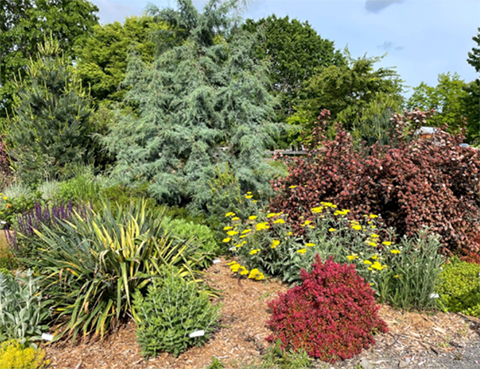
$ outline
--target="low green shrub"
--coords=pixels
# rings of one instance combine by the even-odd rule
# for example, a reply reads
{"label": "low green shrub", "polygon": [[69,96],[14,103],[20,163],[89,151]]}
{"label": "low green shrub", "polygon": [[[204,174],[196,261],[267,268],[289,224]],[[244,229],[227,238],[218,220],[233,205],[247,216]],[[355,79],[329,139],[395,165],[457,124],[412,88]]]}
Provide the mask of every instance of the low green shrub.
{"label": "low green shrub", "polygon": [[203,257],[203,267],[208,267],[215,256],[220,252],[220,248],[215,238],[215,234],[208,226],[195,223],[191,221],[187,221],[183,219],[172,219],[166,218],[162,223],[165,228],[169,232],[172,237],[176,237],[183,243],[185,239],[189,239],[191,243],[196,245],[197,251],[197,257]]}
{"label": "low green shrub", "polygon": [[385,262],[388,267],[382,274],[377,287],[378,294],[382,303],[387,303],[396,308],[409,309],[428,309],[435,308],[437,304],[436,299],[431,297],[436,291],[438,283],[438,278],[441,272],[441,268],[446,258],[438,252],[442,246],[440,236],[428,233],[428,229],[424,228],[418,231],[414,237],[403,236],[394,248],[399,251],[397,255],[391,254],[387,256]]}
{"label": "low green shrub", "polygon": [[56,196],[55,200],[60,202],[79,201],[89,201],[97,198],[100,192],[101,188],[101,183],[96,177],[91,174],[87,173],[82,173],[77,176],[73,178],[66,181],[60,183]]}
{"label": "low green shrub", "polygon": [[154,215],[152,211],[147,209],[145,200],[127,207],[119,207],[113,213],[109,203],[105,203],[102,211],[83,218],[77,214],[68,222],[62,222],[54,229],[43,227],[37,234],[44,243],[43,257],[33,261],[43,275],[42,286],[52,303],[56,317],[59,321],[59,327],[65,327],[58,337],[67,334],[75,337],[81,331],[85,336],[91,332],[103,336],[108,330],[136,314],[131,308],[132,294],[137,289],[143,289],[152,279],[156,279],[164,266],[176,266],[180,274],[186,278],[192,279],[196,276],[195,271],[201,266],[202,260],[197,258],[195,246],[186,242],[176,242],[163,230],[162,223],[163,216]]}
{"label": "low green shrub", "polygon": [[44,350],[26,346],[20,343],[16,340],[11,340],[4,342],[0,345],[0,369],[38,369],[46,367],[49,365],[49,360],[45,360],[46,354]]}
{"label": "low green shrub", "polygon": [[0,342],[11,339],[15,339],[23,344],[40,339],[42,333],[47,332],[49,327],[44,324],[50,316],[50,312],[43,299],[39,289],[39,278],[33,278],[31,271],[28,271],[25,276],[13,276],[7,273],[0,273]]}
{"label": "low green shrub", "polygon": [[[156,356],[162,352],[169,352],[177,356],[191,346],[200,346],[208,340],[219,318],[219,305],[215,306],[210,303],[208,295],[198,289],[195,284],[189,284],[182,278],[171,271],[162,279],[156,279],[147,288],[147,293],[144,297],[141,292],[137,290],[134,296],[134,306],[137,313],[137,339],[142,349],[142,354],[146,357]],[[203,334],[197,337],[190,337],[191,333],[203,330]]]}
{"label": "low green shrub", "polygon": [[0,194],[0,220],[4,222],[4,226],[8,227],[15,223],[16,218],[18,214],[21,214],[33,208],[35,204],[41,201],[41,194],[37,191],[32,191],[26,187],[21,185],[14,185],[4,191],[4,193]]}
{"label": "low green shrub", "polygon": [[439,305],[444,312],[460,312],[467,315],[476,316],[480,316],[480,265],[461,261],[457,258],[452,258],[449,264],[445,264],[444,269],[440,277],[440,284],[438,288],[439,300]]}
{"label": "low green shrub", "polygon": [[281,341],[277,341],[273,346],[268,349],[262,360],[261,364],[242,367],[242,369],[269,369],[273,368],[278,369],[304,369],[311,368],[314,363],[313,359],[309,357],[307,353],[301,349],[297,352],[291,349],[289,350],[282,350]]}

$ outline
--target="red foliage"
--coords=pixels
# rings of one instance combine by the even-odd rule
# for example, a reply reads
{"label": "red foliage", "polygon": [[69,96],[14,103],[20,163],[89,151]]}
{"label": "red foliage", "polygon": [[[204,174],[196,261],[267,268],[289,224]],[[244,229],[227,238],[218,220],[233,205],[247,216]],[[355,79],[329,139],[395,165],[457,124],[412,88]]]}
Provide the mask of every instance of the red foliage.
{"label": "red foliage", "polygon": [[346,359],[354,356],[375,343],[372,332],[379,331],[384,333],[388,331],[387,324],[376,315],[379,307],[375,302],[374,293],[368,284],[356,272],[354,265],[340,264],[334,263],[331,257],[323,264],[318,254],[311,273],[301,270],[302,284],[289,290],[284,294],[280,293],[277,299],[269,302],[269,306],[273,311],[272,315],[266,324],[275,332],[266,339],[271,342],[280,340],[282,350],[291,347],[296,351],[303,349],[311,356],[332,363],[339,359]]}
{"label": "red foliage", "polygon": [[480,156],[478,150],[458,146],[464,140],[462,135],[452,136],[437,132],[435,142],[416,138],[413,133],[425,121],[429,113],[417,111],[407,112],[403,116],[396,114],[391,117],[394,128],[390,134],[390,144],[385,146],[375,145],[371,147],[362,146],[356,149],[350,136],[340,125],[336,124],[337,134],[334,140],[328,140],[323,133],[329,116],[329,111],[323,111],[320,117],[309,148],[306,157],[297,159],[289,165],[289,175],[271,183],[277,194],[271,201],[271,211],[286,211],[296,231],[301,233],[303,228],[299,226],[302,220],[311,217],[310,209],[323,201],[333,202],[342,208],[350,209],[352,216],[368,213],[380,214],[385,224],[394,227],[400,235],[413,235],[421,226],[429,226],[432,231],[441,235],[445,253],[480,250],[480,242],[474,238],[480,231]]}

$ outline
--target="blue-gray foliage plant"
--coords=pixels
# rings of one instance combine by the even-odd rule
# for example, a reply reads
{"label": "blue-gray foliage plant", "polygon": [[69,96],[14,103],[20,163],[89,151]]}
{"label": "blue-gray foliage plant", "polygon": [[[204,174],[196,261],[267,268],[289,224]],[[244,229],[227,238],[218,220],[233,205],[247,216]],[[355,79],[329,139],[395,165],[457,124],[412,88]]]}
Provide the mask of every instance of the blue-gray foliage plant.
{"label": "blue-gray foliage plant", "polygon": [[[156,199],[172,204],[189,204],[192,209],[204,209],[209,193],[208,181],[217,176],[216,166],[224,167],[228,163],[238,178],[242,192],[252,191],[268,194],[272,168],[263,161],[265,147],[273,145],[273,139],[279,132],[279,126],[273,123],[275,99],[267,91],[268,79],[265,66],[252,57],[255,37],[240,30],[238,14],[245,4],[245,0],[209,0],[202,13],[198,12],[190,0],[177,0],[178,9],[160,9],[150,6],[147,11],[156,19],[170,27],[170,40],[183,38],[184,42],[176,42],[179,46],[158,48],[159,52],[152,64],[144,63],[138,55],[131,58],[125,83],[132,87],[125,98],[134,108],[134,113],[121,117],[104,141],[109,150],[116,155],[118,161],[114,172],[126,181],[145,180],[152,182],[149,190]],[[157,37],[163,41],[167,37]]]}

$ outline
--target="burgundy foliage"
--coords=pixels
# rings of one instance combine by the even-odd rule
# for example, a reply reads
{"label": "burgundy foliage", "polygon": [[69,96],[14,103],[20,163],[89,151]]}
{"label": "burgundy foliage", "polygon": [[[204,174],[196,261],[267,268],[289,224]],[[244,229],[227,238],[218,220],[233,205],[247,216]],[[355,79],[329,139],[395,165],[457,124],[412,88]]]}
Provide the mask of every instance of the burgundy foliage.
{"label": "burgundy foliage", "polygon": [[340,124],[336,125],[337,133],[334,140],[328,140],[324,134],[330,113],[324,109],[318,121],[306,157],[297,158],[289,164],[289,176],[271,182],[276,194],[271,201],[271,211],[286,211],[297,233],[303,232],[300,223],[312,216],[310,209],[323,201],[335,203],[341,208],[350,209],[353,217],[367,213],[380,214],[384,223],[395,228],[400,235],[413,235],[421,226],[429,226],[432,231],[441,235],[444,246],[443,250],[446,254],[476,252],[480,250],[478,235],[480,231],[480,150],[458,146],[464,141],[461,134],[453,136],[438,132],[433,140],[422,140],[414,135],[415,130],[425,123],[429,113],[418,111],[406,112],[402,115],[394,114],[391,119],[393,128],[390,133],[390,143],[384,146],[377,144],[372,147],[363,146],[355,147],[351,137]]}
{"label": "burgundy foliage", "polygon": [[289,290],[284,294],[280,293],[277,299],[269,302],[269,307],[274,311],[267,324],[274,333],[266,339],[271,342],[279,341],[282,349],[292,348],[296,351],[303,349],[311,356],[332,363],[339,359],[346,359],[360,353],[363,348],[367,349],[375,343],[373,331],[388,332],[387,324],[376,316],[379,308],[375,301],[374,293],[368,284],[356,272],[354,265],[340,264],[334,263],[331,256],[324,264],[317,253],[312,272],[301,271],[302,284]]}

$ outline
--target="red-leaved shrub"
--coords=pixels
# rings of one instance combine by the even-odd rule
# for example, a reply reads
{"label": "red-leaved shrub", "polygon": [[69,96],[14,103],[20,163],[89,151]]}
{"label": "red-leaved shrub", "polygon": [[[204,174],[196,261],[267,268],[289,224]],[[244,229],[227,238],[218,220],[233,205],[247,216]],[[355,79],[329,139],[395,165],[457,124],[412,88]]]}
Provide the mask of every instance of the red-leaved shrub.
{"label": "red-leaved shrub", "polygon": [[375,301],[374,293],[368,284],[356,272],[354,265],[340,264],[334,263],[331,256],[324,264],[317,253],[312,272],[301,271],[302,284],[292,288],[284,294],[280,292],[278,298],[268,303],[273,312],[267,324],[274,333],[266,339],[271,342],[279,341],[282,349],[292,348],[296,351],[303,349],[311,356],[332,363],[339,359],[346,359],[354,356],[375,343],[373,332],[388,332],[387,324],[377,316],[378,306]]}
{"label": "red-leaved shrub", "polygon": [[442,236],[445,254],[476,252],[480,251],[480,244],[476,238],[480,231],[480,150],[462,147],[463,136],[437,133],[434,140],[421,140],[414,135],[415,130],[426,122],[427,113],[416,110],[403,115],[393,114],[389,144],[356,147],[351,137],[340,124],[336,125],[337,134],[334,140],[328,140],[324,134],[330,112],[324,110],[318,120],[306,157],[297,158],[289,164],[289,176],[271,182],[277,195],[270,200],[272,212],[282,211],[287,212],[294,228],[300,234],[304,229],[299,225],[312,216],[310,209],[317,206],[323,201],[335,203],[341,208],[350,209],[352,217],[367,213],[380,214],[384,223],[395,228],[400,235],[413,235],[420,227],[427,226],[434,232]]}

